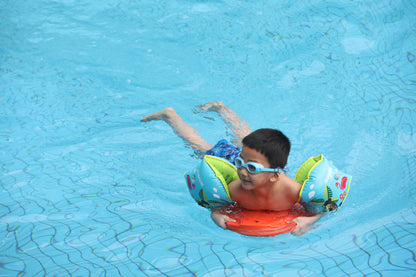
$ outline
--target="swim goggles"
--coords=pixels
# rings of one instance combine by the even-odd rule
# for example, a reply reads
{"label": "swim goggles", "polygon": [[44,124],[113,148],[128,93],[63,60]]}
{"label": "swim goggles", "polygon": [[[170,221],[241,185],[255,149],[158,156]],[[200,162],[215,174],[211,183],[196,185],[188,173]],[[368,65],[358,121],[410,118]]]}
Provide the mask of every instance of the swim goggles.
{"label": "swim goggles", "polygon": [[239,156],[237,158],[236,156],[235,163],[236,167],[240,169],[243,167],[251,174],[256,174],[262,172],[272,172],[279,173],[283,170],[279,168],[264,168],[261,164],[253,162],[244,163],[243,159]]}

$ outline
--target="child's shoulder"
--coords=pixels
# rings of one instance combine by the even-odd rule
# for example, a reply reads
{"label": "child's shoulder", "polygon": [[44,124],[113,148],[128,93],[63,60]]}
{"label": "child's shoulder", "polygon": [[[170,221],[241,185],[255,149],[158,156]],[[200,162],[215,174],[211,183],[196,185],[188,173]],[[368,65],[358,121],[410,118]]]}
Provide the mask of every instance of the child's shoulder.
{"label": "child's shoulder", "polygon": [[228,184],[228,186],[230,194],[232,200],[238,202],[243,200],[246,198],[246,194],[244,189],[242,187],[240,178]]}
{"label": "child's shoulder", "polygon": [[289,177],[284,175],[282,177],[281,175],[281,180],[275,188],[274,191],[275,198],[284,206],[290,207],[297,202],[298,202],[299,198],[299,194],[301,189],[301,185]]}
{"label": "child's shoulder", "polygon": [[282,184],[286,192],[290,194],[296,195],[296,197],[298,197],[302,186],[297,182],[293,179],[285,175],[282,175],[281,178]]}
{"label": "child's shoulder", "polygon": [[232,195],[233,191],[235,193],[239,191],[241,187],[241,180],[239,179],[233,181],[228,184],[228,188],[231,195]]}

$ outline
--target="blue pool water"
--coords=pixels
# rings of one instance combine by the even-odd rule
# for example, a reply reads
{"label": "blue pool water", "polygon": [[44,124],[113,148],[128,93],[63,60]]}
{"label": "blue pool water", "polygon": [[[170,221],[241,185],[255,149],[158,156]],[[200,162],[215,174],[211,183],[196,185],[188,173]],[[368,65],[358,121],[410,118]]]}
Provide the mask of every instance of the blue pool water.
{"label": "blue pool water", "polygon": [[[38,1],[4,0],[0,5],[0,276],[342,276],[414,276],[416,272],[416,32],[416,5],[414,1],[239,1],[114,1]],[[182,174],[199,163],[192,150],[162,122],[139,122],[144,115],[171,106],[211,144],[222,138],[230,138],[230,132],[217,115],[193,108],[201,103],[220,99],[247,121],[253,129],[264,127],[278,128],[287,134],[293,145],[289,160],[291,177],[306,158],[323,153],[341,169],[353,175],[352,189],[342,209],[322,219],[314,230],[298,238],[289,234],[266,238],[247,237],[218,228],[211,220],[208,211],[197,206],[188,193]]]}

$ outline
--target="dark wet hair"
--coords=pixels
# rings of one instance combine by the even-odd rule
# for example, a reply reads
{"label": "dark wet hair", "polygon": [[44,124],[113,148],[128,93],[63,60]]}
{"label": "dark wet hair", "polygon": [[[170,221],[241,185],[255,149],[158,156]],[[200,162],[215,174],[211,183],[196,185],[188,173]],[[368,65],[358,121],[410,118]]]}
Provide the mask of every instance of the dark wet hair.
{"label": "dark wet hair", "polygon": [[256,150],[263,154],[267,158],[269,163],[272,168],[283,168],[286,166],[291,146],[290,141],[281,131],[274,129],[262,128],[264,129],[259,129],[246,136],[242,141],[243,145]]}

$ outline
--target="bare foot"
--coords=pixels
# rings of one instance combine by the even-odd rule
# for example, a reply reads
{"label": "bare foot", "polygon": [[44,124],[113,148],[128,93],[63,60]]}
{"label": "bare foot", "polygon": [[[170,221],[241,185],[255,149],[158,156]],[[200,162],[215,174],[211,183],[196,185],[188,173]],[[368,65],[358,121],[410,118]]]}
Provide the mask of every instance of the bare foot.
{"label": "bare foot", "polygon": [[209,149],[213,147],[206,142],[206,141],[202,139],[195,128],[187,124],[183,120],[176,112],[173,108],[169,107],[146,116],[141,119],[141,122],[146,122],[154,120],[162,120],[169,124],[178,136],[185,140],[195,151],[205,153]]}
{"label": "bare foot", "polygon": [[169,107],[164,109],[163,109],[154,113],[150,114],[146,116],[141,119],[141,122],[146,122],[154,120],[162,120],[166,121],[170,118],[178,114],[176,112],[173,108]]}
{"label": "bare foot", "polygon": [[211,101],[213,102],[208,102],[204,104],[201,104],[197,107],[200,109],[204,111],[211,111],[218,112],[222,111],[225,107],[225,106],[222,101]]}

